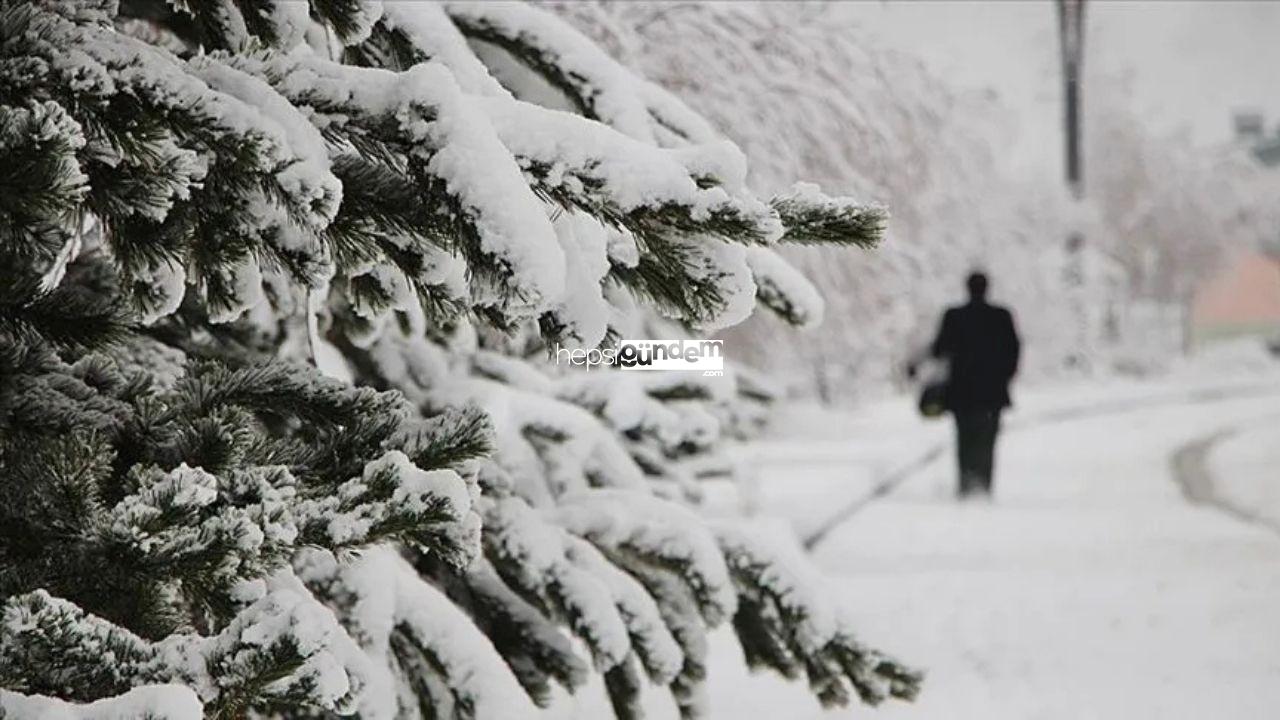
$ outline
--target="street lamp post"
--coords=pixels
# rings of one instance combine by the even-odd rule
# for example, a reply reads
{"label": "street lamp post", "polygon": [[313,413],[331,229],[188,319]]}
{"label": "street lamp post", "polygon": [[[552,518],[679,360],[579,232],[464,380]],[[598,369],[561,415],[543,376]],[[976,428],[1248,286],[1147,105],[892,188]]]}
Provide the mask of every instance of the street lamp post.
{"label": "street lamp post", "polygon": [[1073,196],[1078,200],[1083,197],[1084,183],[1081,150],[1081,126],[1080,117],[1084,32],[1084,20],[1085,0],[1057,0],[1061,56],[1064,85],[1065,160],[1066,181]]}
{"label": "street lamp post", "polygon": [[1086,297],[1086,259],[1084,234],[1079,226],[1079,205],[1084,196],[1083,161],[1081,151],[1081,91],[1084,37],[1084,20],[1085,0],[1056,0],[1058,15],[1061,62],[1064,85],[1064,165],[1068,190],[1077,207],[1073,216],[1064,247],[1063,279],[1070,309],[1076,324],[1076,336],[1072,349],[1064,360],[1068,367],[1080,368],[1086,360],[1090,336]]}

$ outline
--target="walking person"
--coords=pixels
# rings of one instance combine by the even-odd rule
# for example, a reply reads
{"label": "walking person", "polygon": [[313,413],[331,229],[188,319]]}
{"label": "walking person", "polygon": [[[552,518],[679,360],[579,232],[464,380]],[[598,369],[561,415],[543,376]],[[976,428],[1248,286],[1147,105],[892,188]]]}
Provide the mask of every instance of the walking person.
{"label": "walking person", "polygon": [[945,408],[955,416],[960,498],[979,493],[990,496],[992,489],[995,446],[1002,410],[1010,405],[1009,384],[1018,369],[1020,345],[1012,314],[1008,309],[987,303],[988,279],[982,272],[974,272],[966,278],[969,300],[966,304],[948,309],[944,314],[939,332],[931,347],[931,355],[949,362],[949,374],[944,397]]}

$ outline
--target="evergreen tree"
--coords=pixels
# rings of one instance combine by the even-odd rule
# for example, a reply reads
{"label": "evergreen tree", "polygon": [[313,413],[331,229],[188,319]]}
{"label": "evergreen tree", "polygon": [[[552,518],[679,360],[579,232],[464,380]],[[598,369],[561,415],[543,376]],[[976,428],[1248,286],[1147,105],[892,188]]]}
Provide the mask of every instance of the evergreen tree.
{"label": "evergreen tree", "polygon": [[600,672],[617,717],[638,717],[645,686],[668,687],[684,717],[702,717],[708,629],[729,621],[751,664],[805,679],[825,704],[913,697],[920,676],[854,639],[847,620],[802,558],[762,542],[733,521],[707,521],[696,512],[699,478],[732,472],[723,449],[755,423],[770,394],[755,381],[563,370],[546,361],[550,347],[592,348],[630,334],[709,331],[741,320],[757,301],[799,323],[821,313],[816,292],[769,247],[779,242],[873,245],[884,211],[803,187],[767,202],[749,192],[742,155],[670,94],[632,75],[551,15],[528,5],[248,0],[0,0],[0,310],[0,717],[220,717],[523,718]]}

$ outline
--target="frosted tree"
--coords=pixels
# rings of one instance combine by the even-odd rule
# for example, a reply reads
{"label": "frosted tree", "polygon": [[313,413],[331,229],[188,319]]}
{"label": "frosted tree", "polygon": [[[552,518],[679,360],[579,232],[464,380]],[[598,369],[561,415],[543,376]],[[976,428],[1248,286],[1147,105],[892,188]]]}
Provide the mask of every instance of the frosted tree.
{"label": "frosted tree", "polygon": [[1183,302],[1235,252],[1254,246],[1275,227],[1275,184],[1269,172],[1240,146],[1198,146],[1183,133],[1161,133],[1150,128],[1133,106],[1128,80],[1099,78],[1097,107],[1090,117],[1097,129],[1089,160],[1096,166],[1088,179],[1099,189],[1098,209],[1112,233],[1103,241],[1129,277],[1128,285],[1134,297],[1169,302]]}
{"label": "frosted tree", "polygon": [[882,231],[884,211],[802,185],[766,201],[749,190],[742,153],[669,93],[634,76],[557,18],[526,4],[378,3],[355,0],[158,2],[0,1],[0,353],[0,717],[232,717],[527,718],[599,674],[618,718],[637,717],[647,689],[668,691],[683,717],[704,717],[708,630],[731,623],[750,664],[806,680],[824,704],[914,697],[921,676],[855,639],[847,615],[802,558],[760,541],[730,520],[707,521],[695,509],[699,478],[725,470],[723,446],[755,424],[769,393],[754,381],[568,372],[547,362],[551,346],[591,348],[648,327],[700,332],[740,322],[758,302],[798,323],[821,313],[821,298],[773,249],[783,243],[872,246]]}

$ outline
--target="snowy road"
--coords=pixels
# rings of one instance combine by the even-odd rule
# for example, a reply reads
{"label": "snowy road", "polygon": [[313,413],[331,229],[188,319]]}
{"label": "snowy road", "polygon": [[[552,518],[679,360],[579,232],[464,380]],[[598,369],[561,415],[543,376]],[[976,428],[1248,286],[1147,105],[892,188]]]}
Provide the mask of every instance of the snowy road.
{"label": "snowy road", "polygon": [[[1280,532],[1214,508],[1190,503],[1173,477],[1171,459],[1179,449],[1222,428],[1276,421],[1280,400],[1273,394],[1193,404],[1166,405],[1027,427],[1004,436],[999,452],[996,502],[958,505],[950,499],[952,472],[949,453],[833,531],[815,555],[860,618],[866,639],[928,669],[924,694],[915,705],[890,705],[869,713],[883,718],[1065,718],[1270,718],[1280,713]],[[824,714],[803,690],[764,676],[745,676],[740,667],[714,668],[712,706],[720,718],[869,717],[865,708]],[[810,453],[810,476],[867,473],[841,464],[839,454]],[[789,457],[785,477],[805,476],[800,457]],[[766,467],[762,484],[766,495],[778,490]],[[793,497],[812,499],[800,485]]]}

